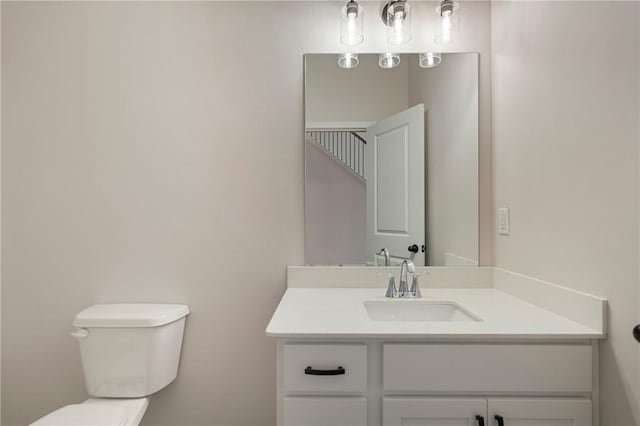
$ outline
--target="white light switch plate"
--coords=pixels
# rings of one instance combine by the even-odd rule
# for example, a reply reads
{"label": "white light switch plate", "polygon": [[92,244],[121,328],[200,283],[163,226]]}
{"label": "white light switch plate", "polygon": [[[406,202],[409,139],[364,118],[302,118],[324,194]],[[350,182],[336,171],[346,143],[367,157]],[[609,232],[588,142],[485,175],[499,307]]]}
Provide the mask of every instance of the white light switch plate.
{"label": "white light switch plate", "polygon": [[510,235],[510,212],[508,207],[503,207],[497,209],[498,226],[499,234],[502,235]]}

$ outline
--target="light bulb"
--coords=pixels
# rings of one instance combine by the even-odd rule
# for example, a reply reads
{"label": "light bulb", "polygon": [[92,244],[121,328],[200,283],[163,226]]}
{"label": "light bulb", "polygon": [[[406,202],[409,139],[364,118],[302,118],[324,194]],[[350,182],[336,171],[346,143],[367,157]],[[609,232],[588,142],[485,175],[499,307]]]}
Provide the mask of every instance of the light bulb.
{"label": "light bulb", "polygon": [[410,5],[405,1],[397,1],[395,2],[390,2],[386,7],[386,17],[385,21],[388,27],[388,35],[387,40],[389,44],[397,45],[407,43],[411,38],[411,24]]}
{"label": "light bulb", "polygon": [[341,33],[340,42],[346,45],[353,46],[362,43],[363,39],[363,11],[361,5],[360,7],[356,1],[350,0],[341,10]]}
{"label": "light bulb", "polygon": [[423,68],[431,68],[435,67],[439,65],[441,61],[441,54],[436,52],[428,52],[424,53],[419,53],[419,66]]}
{"label": "light bulb", "polygon": [[393,26],[393,31],[395,35],[395,40],[398,45],[402,42],[402,25],[403,19],[401,14],[400,13],[396,13],[394,17]]}
{"label": "light bulb", "polygon": [[447,44],[457,38],[459,31],[459,3],[455,2],[452,0],[443,0],[436,9],[436,13],[440,16],[440,27],[435,36],[434,40],[436,44]]}
{"label": "light bulb", "polygon": [[387,69],[393,68],[399,65],[400,61],[400,55],[397,53],[393,53],[387,52],[389,53],[385,53],[379,54],[379,67]]}
{"label": "light bulb", "polygon": [[446,17],[450,16],[453,12],[454,8],[454,2],[451,0],[443,0],[440,5],[440,13],[442,17]]}
{"label": "light bulb", "polygon": [[358,65],[359,61],[358,59],[358,55],[354,53],[344,53],[339,55],[338,56],[338,66],[345,69],[349,69],[354,68]]}
{"label": "light bulb", "polygon": [[450,14],[446,15],[443,15],[442,18],[441,22],[442,32],[442,40],[445,44],[451,41],[451,18]]}

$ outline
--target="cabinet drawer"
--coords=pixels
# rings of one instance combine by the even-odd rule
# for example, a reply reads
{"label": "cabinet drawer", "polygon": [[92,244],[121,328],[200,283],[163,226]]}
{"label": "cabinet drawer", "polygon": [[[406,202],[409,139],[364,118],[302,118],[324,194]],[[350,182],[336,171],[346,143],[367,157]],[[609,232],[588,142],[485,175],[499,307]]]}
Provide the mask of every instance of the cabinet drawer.
{"label": "cabinet drawer", "polygon": [[384,348],[383,359],[383,383],[385,391],[426,391],[441,392],[456,391],[479,392],[561,392],[573,393],[590,392],[592,388],[592,349],[590,345],[503,344],[386,344]]}
{"label": "cabinet drawer", "polygon": [[285,397],[283,403],[283,426],[366,426],[367,422],[367,404],[365,398],[347,397]]}
{"label": "cabinet drawer", "polygon": [[299,392],[364,393],[367,388],[367,350],[366,345],[350,344],[285,344],[283,350],[283,384],[285,392]]}

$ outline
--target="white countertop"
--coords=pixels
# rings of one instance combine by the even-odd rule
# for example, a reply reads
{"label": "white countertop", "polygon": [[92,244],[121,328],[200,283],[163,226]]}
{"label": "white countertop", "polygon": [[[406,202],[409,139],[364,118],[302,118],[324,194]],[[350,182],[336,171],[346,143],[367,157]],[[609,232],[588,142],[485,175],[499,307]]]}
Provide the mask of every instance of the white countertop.
{"label": "white countertop", "polygon": [[482,320],[478,321],[442,322],[374,321],[369,318],[363,301],[376,300],[398,303],[412,303],[411,299],[388,299],[384,297],[385,288],[288,288],[266,329],[267,336],[284,338],[301,337],[328,338],[386,338],[433,340],[445,339],[488,340],[551,339],[582,339],[605,338],[601,332],[546,310],[501,291],[492,288],[478,289],[422,289],[423,300],[448,301],[454,302]]}

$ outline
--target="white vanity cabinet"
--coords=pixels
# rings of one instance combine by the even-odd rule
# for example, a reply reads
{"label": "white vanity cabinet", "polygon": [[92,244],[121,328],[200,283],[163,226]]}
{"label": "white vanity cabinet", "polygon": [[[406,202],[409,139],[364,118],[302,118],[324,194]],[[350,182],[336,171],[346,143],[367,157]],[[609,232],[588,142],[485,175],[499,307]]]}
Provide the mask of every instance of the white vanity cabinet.
{"label": "white vanity cabinet", "polygon": [[366,340],[353,342],[329,341],[310,339],[280,340],[278,346],[278,424],[282,426],[381,426],[590,426],[598,424],[597,341],[586,340],[559,342],[438,342]]}

